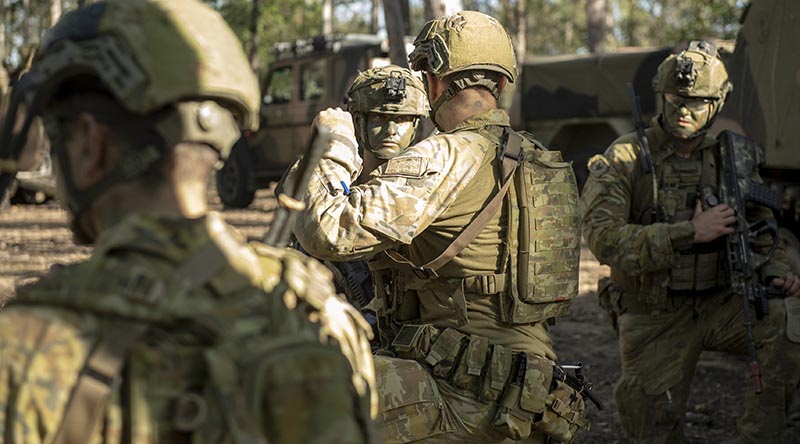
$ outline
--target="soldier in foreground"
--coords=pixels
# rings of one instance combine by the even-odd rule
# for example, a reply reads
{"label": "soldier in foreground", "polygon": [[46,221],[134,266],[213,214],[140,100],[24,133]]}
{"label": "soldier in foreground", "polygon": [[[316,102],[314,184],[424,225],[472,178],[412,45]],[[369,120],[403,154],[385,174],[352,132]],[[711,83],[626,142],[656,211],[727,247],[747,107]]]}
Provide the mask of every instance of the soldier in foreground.
{"label": "soldier in foreground", "polygon": [[407,149],[374,171],[367,182],[346,189],[339,183],[353,180],[362,170],[351,115],[333,108],[320,113],[315,124],[329,127],[335,135],[307,192],[305,216],[298,219],[294,232],[303,247],[315,256],[338,261],[372,257],[393,270],[388,294],[378,294],[377,308],[384,348],[375,359],[380,402],[378,418],[388,443],[424,442],[431,443],[570,442],[579,427],[588,428],[583,397],[563,382],[546,322],[566,312],[577,289],[580,232],[575,177],[568,163],[562,161],[559,153],[544,150],[533,140],[510,129],[508,115],[497,107],[497,98],[506,85],[517,78],[516,61],[509,35],[497,20],[477,12],[465,11],[426,23],[410,56],[411,68],[423,72],[433,120],[441,132]]}
{"label": "soldier in foreground", "polygon": [[[206,212],[206,191],[212,167],[227,156],[241,129],[256,126],[259,96],[256,79],[234,34],[217,13],[196,0],[111,0],[98,2],[65,15],[46,37],[38,60],[14,92],[26,98],[30,116],[41,115],[53,144],[59,189],[77,240],[96,245],[89,260],[53,271],[34,284],[18,288],[16,297],[0,311],[0,439],[7,443],[229,442],[234,443],[370,443],[370,396],[374,377],[363,319],[333,293],[328,270],[298,254],[260,244],[247,244],[215,214]],[[23,142],[3,140],[3,148]]]}
{"label": "soldier in foreground", "polygon": [[[714,139],[706,135],[732,86],[714,45],[707,42],[692,42],[687,50],[667,58],[659,67],[654,87],[664,107],[645,132],[646,138],[631,134],[620,137],[604,153],[589,160],[590,176],[582,195],[583,229],[590,248],[602,263],[611,265],[615,294],[610,299],[617,315],[622,374],[614,390],[623,428],[634,443],[677,443],[685,441],[682,428],[685,405],[698,357],[703,350],[719,350],[748,356],[749,342],[753,345],[751,357],[756,353],[763,378],[763,393],[755,394],[762,382],[756,373],[746,393],[745,409],[737,424],[743,443],[780,443],[792,392],[800,379],[800,349],[799,320],[787,315],[786,304],[795,303],[800,295],[800,279],[790,272],[781,248],[758,269],[757,279],[782,295],[764,300],[764,306],[743,304],[737,294],[739,285],[728,280],[735,270],[725,271],[731,260],[728,236],[733,234],[736,217],[732,201],[720,203],[715,200],[725,192],[717,179],[731,172],[722,168],[727,161],[721,153],[733,153],[743,189],[755,190],[760,185],[758,148],[741,137]],[[753,257],[739,259],[756,263],[757,254],[766,255],[775,238],[764,232],[752,242]],[[769,208],[748,203],[745,216],[749,222],[772,218]],[[748,321],[750,312],[762,314]]]}

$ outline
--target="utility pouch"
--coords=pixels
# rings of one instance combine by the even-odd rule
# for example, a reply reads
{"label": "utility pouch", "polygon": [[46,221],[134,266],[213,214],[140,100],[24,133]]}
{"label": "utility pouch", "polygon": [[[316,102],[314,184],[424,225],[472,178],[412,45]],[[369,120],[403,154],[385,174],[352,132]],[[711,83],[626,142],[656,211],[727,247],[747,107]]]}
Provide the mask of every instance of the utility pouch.
{"label": "utility pouch", "polygon": [[411,359],[419,361],[424,360],[431,348],[432,338],[435,334],[436,328],[429,324],[406,324],[401,327],[393,339],[391,345],[391,349],[397,357],[405,359]]}
{"label": "utility pouch", "polygon": [[452,385],[458,388],[468,390],[480,396],[481,376],[485,371],[486,364],[489,351],[489,339],[481,336],[471,335],[462,357],[459,361],[451,379]]}
{"label": "utility pouch", "polygon": [[484,375],[479,395],[480,399],[489,402],[495,402],[500,396],[504,388],[508,383],[512,368],[512,353],[510,349],[498,344],[491,345],[492,350],[489,365],[487,371]]}
{"label": "utility pouch", "polygon": [[454,367],[459,361],[463,351],[465,335],[452,328],[448,328],[443,331],[433,342],[427,355],[424,360],[433,368],[433,373],[436,377],[443,378],[448,378],[452,374]]}
{"label": "utility pouch", "polygon": [[786,333],[787,337],[791,342],[800,343],[800,298],[794,297],[785,297],[784,300],[786,315]]}
{"label": "utility pouch", "polygon": [[497,430],[509,438],[516,440],[524,439],[530,436],[534,420],[542,415],[545,410],[545,404],[548,398],[548,390],[552,381],[552,362],[546,359],[526,354],[519,354],[516,359],[516,367],[512,380],[506,385],[497,407],[497,411],[492,424]]}
{"label": "utility pouch", "polygon": [[590,422],[585,418],[586,408],[584,399],[576,390],[561,381],[556,381],[555,387],[549,394],[545,403],[546,407],[541,418],[534,425],[535,429],[544,433],[557,442],[569,443],[573,440],[579,428],[590,430]]}

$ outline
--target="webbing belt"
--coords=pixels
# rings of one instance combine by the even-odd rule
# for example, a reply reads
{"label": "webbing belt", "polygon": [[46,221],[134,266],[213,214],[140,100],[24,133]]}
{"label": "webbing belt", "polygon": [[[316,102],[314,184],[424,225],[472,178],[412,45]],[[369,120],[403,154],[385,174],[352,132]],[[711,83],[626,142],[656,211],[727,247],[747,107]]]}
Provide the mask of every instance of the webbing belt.
{"label": "webbing belt", "polygon": [[[58,428],[47,444],[87,444],[97,428],[102,422],[107,405],[120,379],[121,372],[132,347],[146,334],[150,327],[146,322],[118,321],[111,324],[100,338],[88,356],[66,405]],[[173,289],[178,285],[186,289],[193,289],[205,285],[227,262],[223,254],[214,242],[210,242],[202,247],[175,272],[168,288]]]}
{"label": "webbing belt", "polygon": [[449,262],[477,237],[492,217],[496,214],[511,183],[515,172],[522,160],[521,146],[523,139],[519,134],[513,131],[506,130],[507,137],[502,156],[503,184],[499,191],[477,216],[439,256],[420,267],[398,252],[393,250],[384,251],[387,257],[394,262],[391,267],[403,272],[412,273],[421,279],[426,279],[438,277],[436,271]]}

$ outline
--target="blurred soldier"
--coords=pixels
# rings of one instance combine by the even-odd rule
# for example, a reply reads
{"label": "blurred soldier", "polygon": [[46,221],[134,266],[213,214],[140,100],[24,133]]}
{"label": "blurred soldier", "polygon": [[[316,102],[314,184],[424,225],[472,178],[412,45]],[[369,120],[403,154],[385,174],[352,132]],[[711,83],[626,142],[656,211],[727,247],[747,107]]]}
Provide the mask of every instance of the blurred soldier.
{"label": "blurred soldier", "polygon": [[[618,316],[622,373],[614,391],[621,419],[628,436],[636,443],[668,443],[685,442],[682,429],[685,405],[698,357],[703,350],[722,350],[740,354],[749,352],[740,298],[733,297],[724,270],[725,236],[733,232],[734,210],[725,204],[713,206],[717,187],[716,149],[718,141],[706,135],[732,86],[714,45],[699,40],[680,53],[669,57],[659,66],[654,87],[664,107],[646,131],[654,168],[653,175],[645,173],[641,158],[644,154],[635,133],[620,137],[601,155],[593,156],[588,165],[591,174],[582,195],[583,229],[590,247],[601,263],[611,265],[615,291],[611,302]],[[755,323],[754,332],[763,374],[763,393],[758,395],[750,388],[738,426],[743,443],[780,443],[790,395],[800,376],[797,325],[791,339],[787,335],[787,318],[784,298],[769,299],[769,315]],[[800,295],[800,280],[790,272],[781,249],[759,270],[762,281],[783,289],[789,301]],[[759,183],[757,154],[743,150],[736,152],[740,173]],[[747,217],[752,220],[773,217],[768,207],[748,206]],[[753,251],[764,254],[773,241],[766,232],[753,243]]]}
{"label": "blurred soldier", "polygon": [[[374,375],[362,318],[333,294],[327,269],[289,250],[242,242],[242,238],[206,208],[207,181],[214,165],[227,156],[242,127],[254,129],[260,99],[256,79],[234,34],[218,14],[196,0],[111,0],[98,2],[65,15],[48,34],[35,64],[15,88],[15,97],[26,99],[30,116],[41,115],[52,143],[61,195],[77,240],[96,245],[89,260],[52,271],[38,282],[18,289],[16,298],[0,311],[0,435],[9,443],[203,442],[258,443],[368,443],[370,395]],[[4,149],[25,142],[16,137],[2,142]]]}
{"label": "blurred soldier", "polygon": [[441,131],[393,157],[374,171],[366,183],[347,188],[338,184],[354,181],[362,168],[350,115],[338,109],[320,112],[315,124],[329,127],[335,135],[306,194],[306,212],[293,231],[304,248],[315,256],[337,261],[371,257],[392,269],[391,288],[376,301],[384,348],[376,358],[376,371],[380,395],[379,418],[388,443],[423,442],[493,443],[508,442],[570,442],[579,427],[587,428],[584,399],[554,375],[558,370],[546,321],[565,313],[576,294],[580,237],[576,186],[573,171],[557,152],[546,151],[533,140],[510,129],[508,115],[497,107],[497,96],[518,74],[510,37],[497,20],[477,12],[465,11],[426,23],[410,56],[411,68],[423,72],[433,120]]}
{"label": "blurred soldier", "polygon": [[[363,160],[362,170],[355,184],[367,181],[370,175],[376,168],[405,150],[415,138],[420,119],[428,114],[429,110],[427,97],[422,81],[408,69],[393,65],[373,68],[360,72],[348,90],[345,102],[346,108],[352,115],[360,155]],[[374,297],[373,279],[366,261],[340,262],[324,261],[333,272],[338,289],[343,290],[350,302],[359,309],[363,309]],[[389,279],[384,276],[376,276],[380,289]],[[373,324],[375,319],[370,309],[367,319]]]}

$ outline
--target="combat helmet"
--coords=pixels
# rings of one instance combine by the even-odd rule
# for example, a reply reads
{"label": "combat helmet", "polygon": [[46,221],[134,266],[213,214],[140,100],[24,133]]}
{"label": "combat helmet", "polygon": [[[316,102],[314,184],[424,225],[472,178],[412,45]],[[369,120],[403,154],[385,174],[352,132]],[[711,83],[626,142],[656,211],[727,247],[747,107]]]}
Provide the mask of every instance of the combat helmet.
{"label": "combat helmet", "polygon": [[[224,159],[240,135],[240,128],[257,129],[260,96],[257,81],[237,38],[220,15],[209,7],[197,0],[104,0],[69,12],[47,33],[32,67],[20,80],[13,92],[7,116],[14,116],[21,104],[27,111],[25,126],[17,135],[13,135],[13,119],[5,118],[0,144],[14,159],[19,155],[27,129],[58,92],[68,85],[71,90],[102,91],[124,110],[124,115],[111,115],[99,110],[76,110],[93,112],[101,122],[111,125],[125,123],[127,146],[115,170],[93,187],[77,193],[57,140],[51,140],[66,183],[68,208],[74,219],[95,198],[116,183],[140,177],[163,153],[165,148],[181,142],[190,142],[212,146]],[[56,130],[50,139],[58,139]]]}
{"label": "combat helmet", "polygon": [[653,84],[655,92],[662,96],[666,93],[670,93],[685,97],[712,99],[713,109],[706,128],[710,126],[715,116],[721,109],[728,95],[732,89],[732,84],[729,80],[727,71],[714,44],[707,41],[691,41],[687,49],[677,54],[670,55],[659,66]]}
{"label": "combat helmet", "polygon": [[485,14],[475,11],[461,11],[450,16],[439,18],[426,23],[413,43],[415,48],[409,56],[410,67],[415,70],[428,72],[441,79],[449,76],[452,80],[448,89],[430,105],[434,114],[442,103],[464,88],[478,86],[486,87],[494,94],[495,98],[499,98],[498,75],[504,77],[513,83],[518,75],[516,58],[511,38],[503,26],[495,19]]}
{"label": "combat helmet", "polygon": [[427,115],[429,108],[425,89],[421,79],[417,77],[408,69],[393,65],[371,68],[361,72],[355,79],[348,90],[345,102],[350,113],[364,113],[373,112],[387,114],[410,115],[422,116]]}
{"label": "combat helmet", "polygon": [[429,111],[427,95],[421,79],[414,75],[409,69],[394,65],[388,65],[381,67],[371,68],[361,72],[352,83],[346,95],[345,102],[346,108],[354,117],[355,128],[359,146],[367,148],[379,159],[388,159],[393,153],[385,153],[370,146],[367,134],[367,114],[372,113],[395,115],[403,115],[417,117],[414,121],[414,133],[419,122],[418,118],[427,115]]}

